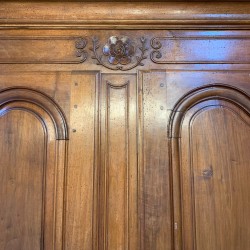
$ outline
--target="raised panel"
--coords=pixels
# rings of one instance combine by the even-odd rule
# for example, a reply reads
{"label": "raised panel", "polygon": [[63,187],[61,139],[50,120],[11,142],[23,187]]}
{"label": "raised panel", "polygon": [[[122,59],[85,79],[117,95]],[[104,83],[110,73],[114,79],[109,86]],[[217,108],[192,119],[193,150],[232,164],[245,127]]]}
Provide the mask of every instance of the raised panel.
{"label": "raised panel", "polygon": [[0,121],[0,164],[1,192],[0,196],[1,202],[0,219],[0,248],[8,250],[13,249],[31,250],[36,249],[43,249],[44,239],[43,225],[44,223],[44,201],[43,197],[44,191],[44,175],[46,163],[46,141],[45,132],[42,124],[33,114],[19,110],[13,110],[1,116]]}
{"label": "raised panel", "polygon": [[5,36],[0,38],[0,63],[8,64],[15,63],[22,63],[43,64],[47,63],[52,64],[76,64],[84,62],[86,59],[87,55],[84,49],[87,43],[87,41],[83,38],[76,37],[54,36],[55,37],[47,36]]}
{"label": "raised panel", "polygon": [[231,35],[225,36],[218,33],[208,32],[201,32],[196,35],[190,34],[190,36],[181,36],[177,34],[173,36],[165,37],[156,37],[152,38],[151,43],[152,48],[155,50],[151,52],[151,60],[158,64],[191,64],[195,63],[204,64],[223,63],[246,64],[250,63],[250,56],[247,49],[250,45],[250,37],[230,36]]}
{"label": "raised panel", "polygon": [[[250,145],[250,118],[249,114],[250,100],[248,95],[235,88],[227,86],[214,85],[213,87],[206,86],[188,94],[178,102],[171,115],[170,132],[172,149],[173,177],[174,204],[175,210],[173,211],[174,219],[182,226],[176,233],[176,249],[239,249],[246,249],[250,248],[248,224],[249,225],[250,194],[248,190],[248,180],[250,176],[248,149]],[[182,244],[177,241],[182,238]]]}
{"label": "raised panel", "polygon": [[250,117],[243,114],[239,115],[240,111],[236,108],[231,109],[226,103],[221,102],[221,104],[205,108],[194,116],[190,121],[189,129],[190,145],[189,151],[193,190],[192,194],[194,229],[194,242],[196,249],[208,250],[209,249],[220,249],[237,250],[250,248],[249,234],[250,200],[249,182],[250,174],[249,152],[250,142]]}
{"label": "raised panel", "polygon": [[58,106],[49,98],[45,95],[30,89],[20,88],[13,88],[4,90],[0,92],[0,150],[1,158],[0,162],[1,182],[1,202],[0,245],[1,249],[56,249],[62,249],[63,221],[63,201],[65,157],[65,150],[66,146],[65,141],[57,141],[57,139],[66,139],[67,133],[67,125],[65,119]]}
{"label": "raised panel", "polygon": [[139,249],[138,226],[138,172],[137,149],[137,89],[136,79],[135,75],[112,75],[106,74],[102,77],[100,113],[101,111],[101,162],[99,170],[99,210],[98,212],[100,221],[99,228],[99,249],[116,250],[135,249]]}

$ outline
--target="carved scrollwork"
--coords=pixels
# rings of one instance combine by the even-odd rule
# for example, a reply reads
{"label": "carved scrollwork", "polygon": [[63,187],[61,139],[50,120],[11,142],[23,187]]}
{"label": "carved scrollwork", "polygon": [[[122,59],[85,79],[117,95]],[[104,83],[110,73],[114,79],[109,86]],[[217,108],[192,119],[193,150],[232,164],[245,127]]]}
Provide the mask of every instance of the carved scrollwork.
{"label": "carved scrollwork", "polygon": [[[102,55],[98,55],[98,50],[100,46],[98,38],[94,37],[93,40],[93,48],[91,48],[94,54],[91,58],[97,60],[97,65],[101,65],[109,69],[114,70],[119,70],[126,71],[134,68],[138,66],[143,66],[145,65],[141,62],[148,57],[144,55],[148,49],[146,47],[146,39],[143,37],[140,38],[141,45],[139,48],[140,52],[140,56],[135,56],[136,52],[136,49],[129,38],[125,36],[117,37],[118,36],[113,36],[108,39],[108,43],[103,47]],[[106,58],[103,60],[103,54]]]}
{"label": "carved scrollwork", "polygon": [[159,39],[161,38],[156,37],[152,39],[151,42],[151,46],[154,50],[152,51],[150,55],[150,59],[155,63],[159,63],[160,62],[156,60],[162,58],[162,54],[160,50],[162,48],[162,44]]}
{"label": "carved scrollwork", "polygon": [[87,59],[88,55],[86,51],[84,50],[87,44],[87,40],[84,38],[81,37],[77,39],[75,43],[75,48],[77,49],[76,54],[77,57],[80,57],[80,63],[84,62]]}

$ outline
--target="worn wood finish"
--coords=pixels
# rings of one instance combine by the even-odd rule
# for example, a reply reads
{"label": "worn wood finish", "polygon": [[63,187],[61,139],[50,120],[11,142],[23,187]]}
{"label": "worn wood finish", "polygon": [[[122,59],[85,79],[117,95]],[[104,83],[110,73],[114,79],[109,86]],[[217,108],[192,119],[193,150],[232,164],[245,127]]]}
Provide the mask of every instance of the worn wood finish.
{"label": "worn wood finish", "polygon": [[98,129],[97,125],[98,119],[98,85],[99,81],[97,72],[73,72],[70,87],[71,94],[68,103],[70,106],[70,136],[68,154],[67,187],[66,192],[65,228],[67,228],[64,241],[65,249],[92,249],[92,244],[96,243],[95,233],[97,229],[96,205],[95,203],[97,192],[96,170],[98,166],[97,156],[98,154],[96,146],[98,142]]}
{"label": "worn wood finish", "polygon": [[9,250],[29,249],[36,250],[207,250],[248,250],[250,246],[248,226],[250,222],[249,164],[250,118],[250,4],[246,2],[217,3],[207,2],[145,2],[141,3],[60,1],[41,2],[33,1],[1,1],[0,6],[0,195],[1,202],[0,219],[0,249]]}
{"label": "worn wood finish", "polygon": [[216,2],[216,8],[214,8],[215,3],[207,2],[195,2],[191,3],[185,2],[168,2],[148,3],[150,2],[139,3],[123,2],[125,3],[113,2],[96,3],[76,2],[47,2],[46,4],[39,2],[32,3],[28,1],[18,2],[1,2],[0,8],[1,26],[6,27],[18,27],[22,26],[36,28],[67,28],[71,27],[78,28],[91,28],[108,29],[127,28],[131,27],[139,29],[144,28],[149,29],[164,28],[168,27],[172,28],[181,27],[193,27],[194,25],[208,27],[217,25],[230,26],[239,25],[249,27],[250,15],[249,16],[250,8],[249,3],[245,2],[240,2],[222,3]]}
{"label": "worn wood finish", "polygon": [[[1,120],[1,154],[6,156],[1,158],[1,173],[1,201],[2,205],[1,210],[1,249],[37,249],[44,246],[40,239],[43,238],[43,229],[42,227],[44,214],[43,207],[43,195],[44,183],[43,179],[44,165],[44,140],[43,129],[41,129],[41,123],[33,116],[27,112],[17,111],[12,111],[7,115],[3,116]],[[38,154],[34,155],[30,154],[36,146]],[[26,140],[29,142],[27,147],[23,147]],[[20,158],[26,155],[26,158],[20,162]]]}
{"label": "worn wood finish", "polygon": [[137,137],[137,92],[136,75],[109,74],[105,74],[102,78],[100,93],[101,93],[100,99],[101,101],[100,105],[101,141],[101,164],[99,168],[99,218],[102,222],[99,226],[99,249],[139,249],[138,232],[138,186]]}
{"label": "worn wood finish", "polygon": [[141,230],[142,244],[141,249],[172,249],[173,246],[170,235],[172,234],[172,227],[170,217],[170,182],[165,180],[170,180],[169,171],[168,156],[167,123],[165,122],[168,118],[168,111],[166,107],[167,91],[166,71],[144,71],[139,74],[140,90],[139,102],[140,112],[139,116],[140,124],[140,151],[139,158],[142,171],[141,178],[142,202],[141,207],[143,215],[143,219],[141,222]]}
{"label": "worn wood finish", "polygon": [[[247,185],[249,158],[248,154],[249,140],[249,119],[250,97],[243,92],[225,85],[213,85],[200,88],[182,98],[179,103],[174,109],[170,121],[171,130],[168,135],[171,139],[173,168],[179,168],[179,175],[174,174],[174,192],[180,195],[181,199],[175,199],[175,220],[182,225],[182,229],[183,249],[249,249],[248,233],[248,217],[249,195]],[[177,249],[182,249],[177,241],[176,243]]]}
{"label": "worn wood finish", "polygon": [[[94,31],[85,30],[77,31],[33,31],[23,29],[18,31],[8,30],[0,30],[0,45],[3,52],[0,56],[0,64],[29,64],[40,65],[49,64],[56,69],[60,63],[65,71],[74,70],[83,70],[83,68],[94,71],[99,70],[103,72],[116,71],[130,71],[135,73],[137,69],[141,70],[158,68],[165,69],[165,65],[184,64],[249,64],[250,60],[250,34],[249,30],[245,31],[187,31],[169,30],[141,31],[106,31],[102,30]],[[110,37],[114,36],[118,38],[127,37],[130,47],[134,49],[126,57],[131,59],[131,62],[126,64],[113,64],[109,62],[109,56],[103,53],[103,48],[110,45]]]}
{"label": "worn wood finish", "polygon": [[21,88],[11,88],[4,91],[0,92],[1,114],[1,156],[1,198],[1,236],[0,245],[2,249],[58,249],[62,246],[63,208],[63,195],[62,191],[64,183],[64,169],[65,167],[63,159],[65,154],[65,142],[60,144],[57,140],[63,140],[67,139],[67,129],[65,119],[58,106],[48,97],[34,90]]}

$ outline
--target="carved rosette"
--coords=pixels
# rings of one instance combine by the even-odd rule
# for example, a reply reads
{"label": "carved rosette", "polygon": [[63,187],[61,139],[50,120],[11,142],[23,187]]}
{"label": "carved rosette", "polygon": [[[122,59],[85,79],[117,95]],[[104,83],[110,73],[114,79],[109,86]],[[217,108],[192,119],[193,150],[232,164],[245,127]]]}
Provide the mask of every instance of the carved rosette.
{"label": "carved rosette", "polygon": [[109,38],[108,42],[103,48],[103,54],[107,56],[108,56],[108,60],[110,64],[116,65],[119,64],[126,65],[130,63],[131,63],[131,57],[134,55],[135,51],[134,47],[131,43],[130,39],[129,38],[125,36],[120,38],[116,36],[113,36]]}
{"label": "carved rosette", "polygon": [[97,54],[100,47],[98,39],[94,37],[93,40],[93,48],[91,48],[94,54],[92,57],[93,59],[97,60],[97,65],[102,65],[107,68],[113,70],[120,70],[124,71],[132,69],[138,66],[143,66],[142,61],[147,58],[145,55],[147,49],[145,46],[146,40],[144,37],[140,38],[141,46],[137,48],[140,50],[140,55],[136,57],[136,49],[129,38],[126,36],[111,36],[108,40],[107,44],[103,46],[102,55]]}

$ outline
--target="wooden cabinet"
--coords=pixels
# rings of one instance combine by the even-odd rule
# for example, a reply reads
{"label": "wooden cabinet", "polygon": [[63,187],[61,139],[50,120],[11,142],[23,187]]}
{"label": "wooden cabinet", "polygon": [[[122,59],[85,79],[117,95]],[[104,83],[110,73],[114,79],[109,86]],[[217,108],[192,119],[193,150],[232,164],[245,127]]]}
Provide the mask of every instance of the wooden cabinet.
{"label": "wooden cabinet", "polygon": [[250,193],[249,188],[250,168],[250,3],[244,3],[111,3],[50,2],[0,2],[0,202],[0,249],[7,250],[193,250],[250,250]]}

